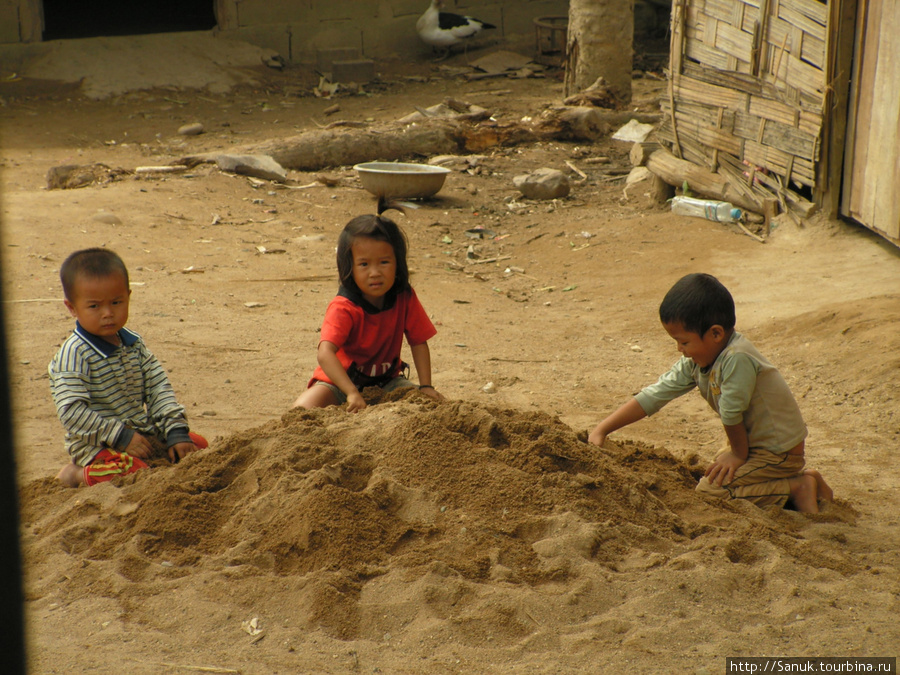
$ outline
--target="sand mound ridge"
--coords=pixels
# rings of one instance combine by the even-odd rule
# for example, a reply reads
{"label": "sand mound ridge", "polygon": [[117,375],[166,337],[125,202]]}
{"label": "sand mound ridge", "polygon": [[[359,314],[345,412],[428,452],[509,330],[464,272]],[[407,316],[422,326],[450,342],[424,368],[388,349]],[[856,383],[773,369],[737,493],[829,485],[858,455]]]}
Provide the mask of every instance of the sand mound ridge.
{"label": "sand mound ridge", "polygon": [[[366,391],[372,406],[357,416],[338,408],[287,412],[281,420],[222,439],[173,467],[159,459],[154,469],[90,489],[66,490],[47,478],[24,486],[21,495],[31,570],[30,597],[52,595],[63,605],[93,593],[116,599],[123,617],[168,631],[175,620],[165,599],[175,590],[216,621],[234,621],[237,611],[256,612],[283,629],[320,630],[334,640],[381,639],[386,635],[442,636],[469,645],[526,645],[550,639],[543,626],[551,615],[575,636],[584,630],[620,641],[637,628],[634,617],[677,595],[688,605],[746,589],[762,603],[787,594],[798,568],[846,578],[861,569],[841,548],[856,514],[840,502],[816,517],[744,504],[707,502],[693,491],[699,470],[678,461],[665,450],[625,442],[599,451],[555,417],[458,401],[436,404],[414,391],[380,398]],[[59,569],[62,555],[66,577],[44,576],[42,570]]]}

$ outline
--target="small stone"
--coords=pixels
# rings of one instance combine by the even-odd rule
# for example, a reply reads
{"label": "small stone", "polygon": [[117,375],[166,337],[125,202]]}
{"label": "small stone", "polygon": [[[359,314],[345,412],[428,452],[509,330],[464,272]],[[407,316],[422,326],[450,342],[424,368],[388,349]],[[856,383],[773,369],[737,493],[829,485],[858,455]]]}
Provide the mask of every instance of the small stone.
{"label": "small stone", "polygon": [[115,225],[121,225],[122,223],[121,219],[113,214],[107,212],[101,211],[94,215],[92,218],[94,221],[106,224]]}
{"label": "small stone", "polygon": [[288,173],[278,162],[268,155],[233,155],[223,154],[216,156],[216,164],[220,170],[281,183],[285,182]]}
{"label": "small stone", "polygon": [[562,171],[548,168],[540,168],[528,174],[517,176],[513,179],[514,184],[525,197],[538,200],[547,200],[561,198],[567,196],[570,191],[570,184],[568,179]]}
{"label": "small stone", "polygon": [[204,128],[203,124],[199,123],[190,123],[192,124],[187,124],[180,127],[177,132],[179,135],[192,136],[198,135],[204,133]]}
{"label": "small stone", "polygon": [[481,389],[486,393],[491,394],[496,392],[496,386],[493,382],[489,382]]}

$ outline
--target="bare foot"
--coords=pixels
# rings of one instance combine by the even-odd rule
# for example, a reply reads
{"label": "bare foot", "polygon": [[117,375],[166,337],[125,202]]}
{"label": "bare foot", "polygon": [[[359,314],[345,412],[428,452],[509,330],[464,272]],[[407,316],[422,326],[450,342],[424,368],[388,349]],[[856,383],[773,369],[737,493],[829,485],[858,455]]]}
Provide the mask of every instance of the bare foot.
{"label": "bare foot", "polygon": [[56,477],[65,487],[76,488],[83,484],[83,468],[73,463],[69,463],[62,467]]}
{"label": "bare foot", "polygon": [[799,512],[806,513],[819,513],[817,497],[817,481],[814,476],[804,473],[797,477],[789,479],[791,498],[794,506]]}
{"label": "bare foot", "polygon": [[817,470],[811,469],[806,469],[802,474],[812,476],[815,478],[817,485],[817,490],[818,498],[831,502],[834,498],[834,493],[821,474]]}

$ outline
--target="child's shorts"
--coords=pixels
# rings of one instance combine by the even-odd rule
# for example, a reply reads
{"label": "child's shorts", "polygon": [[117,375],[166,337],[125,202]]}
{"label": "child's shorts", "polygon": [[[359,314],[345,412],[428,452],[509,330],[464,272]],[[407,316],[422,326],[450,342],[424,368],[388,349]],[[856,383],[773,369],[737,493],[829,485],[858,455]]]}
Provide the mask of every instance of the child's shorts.
{"label": "child's shorts", "polygon": [[85,484],[89,486],[115,478],[133,473],[148,466],[144,461],[127,453],[117,451],[110,449],[102,449],[95,457],[91,463],[83,468],[83,476]]}
{"label": "child's shorts", "polygon": [[[381,389],[385,392],[389,392],[403,388],[414,388],[417,386],[402,375],[394,378],[385,384]],[[325,386],[331,391],[337,400],[337,405],[342,405],[347,402],[347,396],[335,385],[320,380],[316,380],[313,386]]]}
{"label": "child's shorts", "polygon": [[[697,485],[696,491],[713,497],[725,499],[744,499],[762,507],[775,505],[783,508],[790,497],[789,479],[801,475],[805,465],[804,455],[787,453],[781,454],[772,453],[764,450],[751,450],[746,463],[739,467],[730,483],[720,487],[711,482],[704,476]],[[719,454],[729,451],[726,446]]]}
{"label": "child's shorts", "polygon": [[[108,448],[100,451],[89,465],[83,468],[83,478],[86,485],[91,486],[101,482],[109,481],[116,477],[128,475],[141,469],[148,468],[148,464],[141,459],[124,452],[119,452]],[[208,443],[205,438],[193,432],[189,432],[190,439],[199,450],[208,447]]]}

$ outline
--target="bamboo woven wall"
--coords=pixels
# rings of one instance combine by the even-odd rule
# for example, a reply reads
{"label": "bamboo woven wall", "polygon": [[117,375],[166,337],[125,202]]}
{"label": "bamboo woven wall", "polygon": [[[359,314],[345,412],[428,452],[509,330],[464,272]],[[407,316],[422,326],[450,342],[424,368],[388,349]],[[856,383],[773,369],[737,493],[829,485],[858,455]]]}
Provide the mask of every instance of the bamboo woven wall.
{"label": "bamboo woven wall", "polygon": [[762,206],[764,199],[778,198],[782,205],[809,212],[811,206],[796,192],[804,187],[815,188],[816,165],[820,157],[822,128],[826,97],[825,71],[828,9],[825,0],[673,0],[669,90],[662,103],[665,120],[658,134],[677,156],[726,176],[742,193]]}

